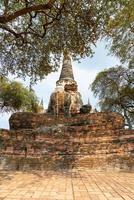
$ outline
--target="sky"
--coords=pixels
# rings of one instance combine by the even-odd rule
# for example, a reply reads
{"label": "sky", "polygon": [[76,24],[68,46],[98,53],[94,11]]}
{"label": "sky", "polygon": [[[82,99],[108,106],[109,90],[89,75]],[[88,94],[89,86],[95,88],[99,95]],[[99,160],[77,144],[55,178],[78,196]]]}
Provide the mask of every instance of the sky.
{"label": "sky", "polygon": [[[97,43],[96,47],[94,49],[94,55],[92,58],[86,57],[88,58],[81,59],[81,63],[76,62],[72,62],[74,75],[75,79],[76,80],[78,85],[78,89],[82,96],[83,102],[84,104],[88,104],[88,98],[91,104],[93,108],[98,108],[97,104],[97,100],[93,95],[91,91],[90,86],[98,72],[99,72],[107,68],[115,66],[119,64],[119,60],[115,57],[108,55],[108,49],[105,48],[106,44],[104,41],[102,41]],[[44,108],[47,109],[48,104],[51,93],[53,92],[56,86],[56,82],[59,78],[61,68],[58,68],[60,69],[56,72],[49,74],[45,79],[40,82],[37,83],[33,88],[38,96],[41,100],[43,97],[44,104]],[[0,114],[0,128],[2,128],[9,129],[9,125],[8,121],[11,114]],[[28,82],[25,82],[24,85],[28,87]],[[17,81],[19,81],[23,83],[23,81],[17,79]]]}

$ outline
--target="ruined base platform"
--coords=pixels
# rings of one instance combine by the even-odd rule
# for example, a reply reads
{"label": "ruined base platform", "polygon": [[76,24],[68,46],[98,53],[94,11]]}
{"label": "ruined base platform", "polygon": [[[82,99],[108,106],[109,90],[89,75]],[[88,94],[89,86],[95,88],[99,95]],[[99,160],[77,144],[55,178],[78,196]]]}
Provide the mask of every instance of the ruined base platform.
{"label": "ruined base platform", "polygon": [[10,124],[11,130],[0,130],[0,146],[1,150],[0,155],[0,169],[13,170],[27,170],[36,169],[40,170],[47,169],[70,168],[85,168],[99,170],[117,170],[134,171],[134,130],[124,130],[124,120],[122,116],[116,113],[101,113],[96,113],[79,115],[69,118],[61,117],[57,118],[50,115],[43,114],[21,113],[14,114],[10,119]]}

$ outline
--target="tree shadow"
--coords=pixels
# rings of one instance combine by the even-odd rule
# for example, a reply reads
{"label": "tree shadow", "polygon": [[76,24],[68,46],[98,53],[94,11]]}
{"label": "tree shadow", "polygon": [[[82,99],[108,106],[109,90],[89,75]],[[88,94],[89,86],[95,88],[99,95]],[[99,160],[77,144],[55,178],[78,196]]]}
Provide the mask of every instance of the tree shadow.
{"label": "tree shadow", "polygon": [[12,179],[14,175],[14,171],[9,171],[11,172],[7,171],[0,170],[0,184],[4,182],[2,181],[8,181]]}

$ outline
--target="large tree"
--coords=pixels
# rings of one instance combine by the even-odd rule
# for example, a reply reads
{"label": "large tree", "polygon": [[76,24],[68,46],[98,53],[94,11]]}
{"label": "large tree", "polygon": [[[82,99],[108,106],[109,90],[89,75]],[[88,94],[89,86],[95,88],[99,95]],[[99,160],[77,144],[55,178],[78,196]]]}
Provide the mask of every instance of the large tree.
{"label": "large tree", "polygon": [[23,111],[29,111],[36,112],[41,111],[39,110],[44,108],[41,108],[39,101],[33,90],[30,91],[28,88],[24,87],[21,83],[14,81],[10,81],[6,78],[0,77],[0,112],[6,112]]}
{"label": "large tree", "polygon": [[121,6],[118,9],[114,14],[110,16],[108,21],[106,25],[105,34],[106,38],[107,38],[111,45],[108,44],[111,54],[118,56],[122,63],[128,63],[131,68],[134,68],[134,1],[132,0],[125,0],[127,1],[122,2]]}
{"label": "large tree", "polygon": [[15,73],[19,76],[24,76],[29,75],[31,79],[42,78],[50,72],[56,70],[60,63],[59,59],[63,50],[65,49],[72,53],[73,57],[79,56],[81,57],[89,55],[92,55],[92,47],[100,37],[105,29],[105,25],[108,24],[110,17],[119,12],[120,8],[125,7],[130,0],[65,0],[57,0],[59,1],[51,0],[0,0],[0,41],[1,45],[0,54],[1,61],[0,72],[2,74]]}
{"label": "large tree", "polygon": [[93,90],[95,96],[98,96],[99,100],[99,104],[102,111],[113,111],[118,112],[123,115],[124,115],[126,121],[126,125],[131,129],[134,124],[134,70],[132,69],[128,69],[124,67],[120,66],[107,69],[99,73],[98,74],[92,84],[92,92]]}

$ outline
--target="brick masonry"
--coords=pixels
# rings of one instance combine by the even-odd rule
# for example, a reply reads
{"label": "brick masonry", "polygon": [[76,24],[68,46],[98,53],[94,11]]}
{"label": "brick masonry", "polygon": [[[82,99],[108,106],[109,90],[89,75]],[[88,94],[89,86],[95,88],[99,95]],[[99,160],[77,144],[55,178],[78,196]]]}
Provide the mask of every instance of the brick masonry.
{"label": "brick masonry", "polygon": [[100,112],[89,114],[79,114],[75,115],[72,117],[66,117],[62,116],[62,115],[57,117],[53,115],[49,114],[39,114],[27,112],[21,113],[23,112],[19,112],[12,115],[9,120],[10,128],[10,129],[14,130],[23,129],[33,129],[44,126],[51,126],[61,124],[67,126],[71,125],[72,126],[80,126],[89,125],[90,127],[91,128],[96,130],[98,126],[99,129],[120,129],[124,128],[124,118],[120,115],[116,113],[106,113]]}
{"label": "brick masonry", "polygon": [[2,129],[0,132],[0,146],[1,150],[0,155],[0,168],[3,169],[25,170],[36,169],[42,169],[73,168],[85,168],[99,170],[123,170],[134,171],[134,130],[124,130],[124,120],[122,116],[115,113],[96,113],[79,115],[68,118],[61,116],[57,118],[53,116],[45,114],[17,113],[10,118],[10,124],[11,130],[6,130]]}

